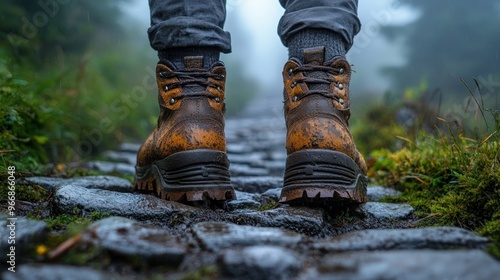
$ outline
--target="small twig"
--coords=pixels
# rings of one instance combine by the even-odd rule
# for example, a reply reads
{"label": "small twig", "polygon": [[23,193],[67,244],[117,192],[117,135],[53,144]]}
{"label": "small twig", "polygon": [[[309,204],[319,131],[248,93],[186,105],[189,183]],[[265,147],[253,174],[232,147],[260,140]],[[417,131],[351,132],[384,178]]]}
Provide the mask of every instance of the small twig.
{"label": "small twig", "polygon": [[65,253],[74,246],[81,240],[83,236],[83,232],[80,232],[69,239],[60,244],[60,245],[48,253],[48,259],[51,260],[58,258]]}
{"label": "small twig", "polygon": [[397,138],[401,140],[403,140],[411,144],[415,145],[415,143],[409,139],[401,136],[396,135],[396,139]]}
{"label": "small twig", "polygon": [[427,216],[416,221],[416,223],[419,223],[427,219],[431,218],[435,216],[439,216],[441,214],[437,213],[432,213],[434,214],[431,214]]}
{"label": "small twig", "polygon": [[481,141],[480,146],[487,142],[491,137],[495,135],[498,131],[495,131],[492,133],[484,139]]}

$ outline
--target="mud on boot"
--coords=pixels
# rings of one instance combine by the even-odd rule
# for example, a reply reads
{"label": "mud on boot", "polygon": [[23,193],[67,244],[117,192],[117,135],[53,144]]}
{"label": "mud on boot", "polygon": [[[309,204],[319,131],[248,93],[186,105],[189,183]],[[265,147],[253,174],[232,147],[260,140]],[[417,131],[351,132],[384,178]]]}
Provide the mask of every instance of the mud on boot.
{"label": "mud on boot", "polygon": [[348,122],[350,115],[349,85],[351,72],[351,67],[344,58],[337,58],[332,61],[324,62],[324,47],[304,49],[304,62],[292,58],[286,63],[283,71],[284,87],[284,109],[287,131],[286,143],[287,157],[283,190],[279,201],[284,203],[317,204],[331,204],[342,203],[352,204],[367,202],[366,188],[367,184],[366,171],[366,164],[362,156],[358,151],[348,127]]}
{"label": "mud on boot", "polygon": [[157,125],[152,133],[138,151],[134,188],[139,191],[155,192],[163,199],[186,203],[193,203],[205,201],[223,201],[235,198],[235,193],[230,183],[229,164],[226,153],[226,142],[224,132],[224,114],[225,110],[224,97],[226,71],[224,65],[220,62],[215,63],[210,69],[203,69],[203,56],[192,56],[183,58],[186,68],[178,69],[170,63],[163,64],[159,63],[156,68],[160,114]]}

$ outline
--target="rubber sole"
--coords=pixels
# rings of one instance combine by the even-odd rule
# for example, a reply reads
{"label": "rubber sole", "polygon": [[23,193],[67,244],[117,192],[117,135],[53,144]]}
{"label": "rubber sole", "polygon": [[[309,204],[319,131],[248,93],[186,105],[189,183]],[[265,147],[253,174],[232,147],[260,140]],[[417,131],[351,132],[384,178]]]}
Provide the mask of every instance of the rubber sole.
{"label": "rubber sole", "polygon": [[294,152],[287,157],[285,173],[284,184],[279,201],[283,203],[298,204],[333,204],[337,203],[348,204],[359,204],[367,201],[367,177],[362,174],[358,166],[350,157],[343,153],[337,151],[321,149],[310,149]]}
{"label": "rubber sole", "polygon": [[159,197],[163,199],[179,202],[220,201],[235,199],[235,193],[233,188],[230,183],[229,161],[225,152],[205,149],[198,149],[181,152],[173,154],[161,160],[153,162],[151,165],[143,167],[136,167],[136,181],[134,186],[135,190],[156,192]]}

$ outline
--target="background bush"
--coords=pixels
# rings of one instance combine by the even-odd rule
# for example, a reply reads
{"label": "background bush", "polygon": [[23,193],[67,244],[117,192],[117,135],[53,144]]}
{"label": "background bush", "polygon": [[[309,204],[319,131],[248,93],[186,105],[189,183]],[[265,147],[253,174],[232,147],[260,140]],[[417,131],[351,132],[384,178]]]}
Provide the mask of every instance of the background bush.
{"label": "background bush", "polygon": [[[157,58],[145,36],[146,30],[137,30],[131,19],[124,15],[120,7],[127,4],[126,0],[113,1],[109,0],[69,1],[65,4],[53,1],[6,0],[0,11],[0,156],[0,168],[15,164],[19,171],[40,172],[40,164],[51,162],[55,164],[81,160],[86,157],[93,156],[124,141],[143,142],[156,123],[158,112],[156,83],[154,75]],[[236,74],[229,77],[228,87],[231,92],[228,102],[228,114],[236,114],[253,95],[246,77]],[[237,59],[229,62],[228,68],[234,68],[237,74],[242,65]]]}

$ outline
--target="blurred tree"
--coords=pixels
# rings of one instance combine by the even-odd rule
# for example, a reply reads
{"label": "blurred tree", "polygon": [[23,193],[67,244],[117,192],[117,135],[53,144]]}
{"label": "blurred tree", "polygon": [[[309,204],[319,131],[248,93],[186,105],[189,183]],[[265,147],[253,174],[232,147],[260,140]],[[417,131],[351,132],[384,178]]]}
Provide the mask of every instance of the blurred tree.
{"label": "blurred tree", "polygon": [[128,0],[114,1],[110,0],[90,1],[75,1],[69,0],[65,1],[47,0],[36,1],[28,0],[6,0],[2,5],[2,10],[0,14],[0,44],[7,44],[12,50],[15,58],[24,59],[50,60],[61,52],[70,54],[83,53],[91,46],[101,45],[115,42],[123,33],[123,28],[118,21],[122,16],[119,6]]}
{"label": "blurred tree", "polygon": [[[7,115],[0,114],[0,141],[0,150],[7,148],[23,154],[43,144],[49,156],[41,155],[38,159],[48,158],[52,161],[66,161],[97,153],[125,140],[143,139],[151,128],[150,117],[154,102],[146,98],[154,71],[152,55],[148,43],[136,44],[138,33],[135,22],[126,17],[121,8],[130,1],[94,0],[85,1],[67,0],[8,0],[3,2],[0,11],[0,70],[0,105],[0,110],[6,111]],[[18,116],[15,127],[11,116]],[[12,158],[21,158],[17,154]]]}
{"label": "blurred tree", "polygon": [[[155,53],[149,46],[144,26],[141,26],[122,9],[133,0],[34,0],[4,0],[0,12],[0,170],[3,164],[25,161],[23,166],[27,170],[37,165],[48,161],[56,163],[77,160],[90,155],[95,155],[124,141],[143,141],[151,131],[158,115],[157,92],[154,67],[157,60]],[[241,60],[228,61],[228,68],[233,68],[237,74],[228,80],[228,86],[231,90],[228,107],[234,108],[230,113],[236,113],[250,97],[255,86],[241,71]]]}
{"label": "blurred tree", "polygon": [[421,13],[418,19],[404,26],[385,26],[382,33],[390,39],[403,39],[406,48],[407,62],[406,66],[389,68],[385,69],[392,79],[395,89],[400,92],[407,88],[420,84],[423,80],[427,82],[429,89],[441,88],[446,95],[456,95],[456,93],[466,93],[465,87],[459,82],[459,78],[469,79],[473,77],[477,77],[485,95],[491,96],[500,92],[500,37],[498,31],[500,24],[500,4],[498,0],[443,0],[439,1],[429,0],[396,0],[403,4],[416,8]]}

